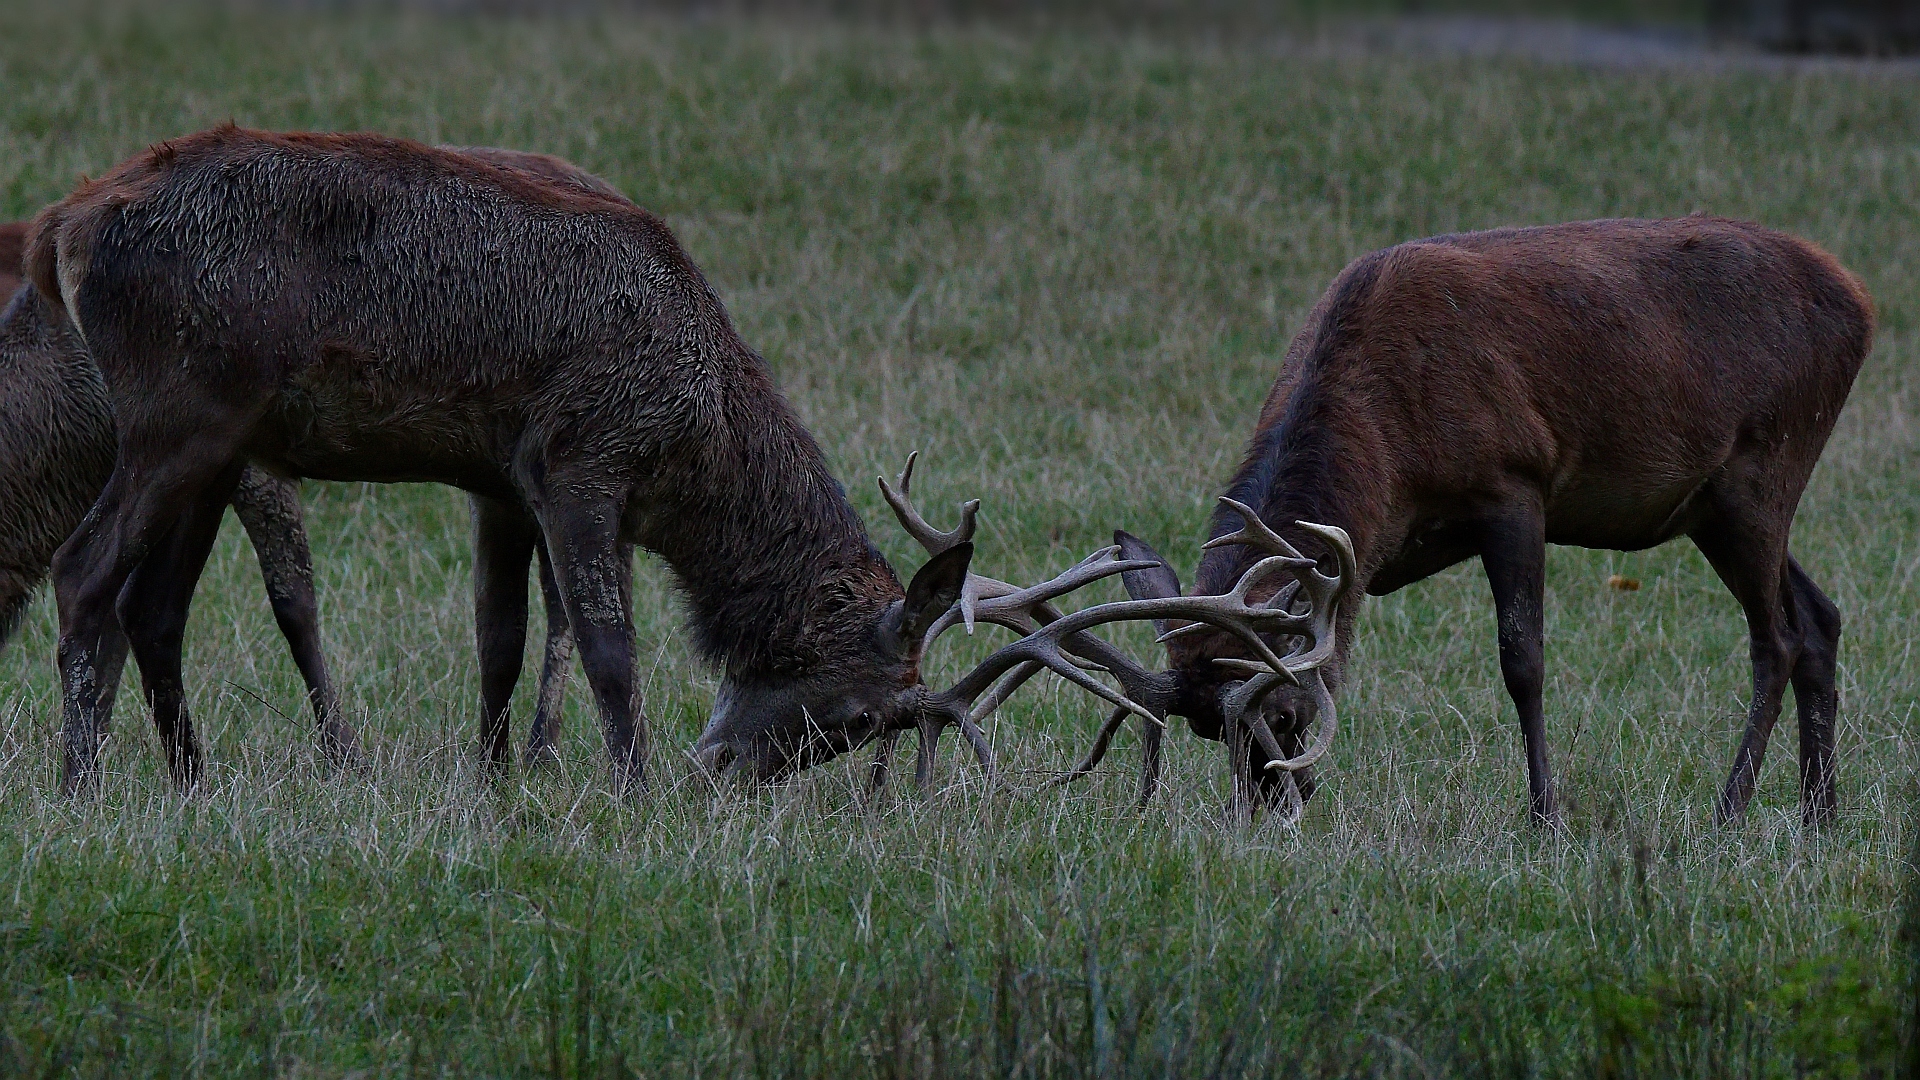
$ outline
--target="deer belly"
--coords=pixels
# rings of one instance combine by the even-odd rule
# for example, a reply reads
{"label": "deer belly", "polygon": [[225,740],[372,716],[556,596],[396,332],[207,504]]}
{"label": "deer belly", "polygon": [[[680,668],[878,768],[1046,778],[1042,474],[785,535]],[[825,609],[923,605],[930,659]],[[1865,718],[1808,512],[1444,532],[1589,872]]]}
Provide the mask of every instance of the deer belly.
{"label": "deer belly", "polygon": [[505,462],[511,458],[500,435],[508,413],[456,392],[444,395],[380,392],[385,388],[306,382],[283,393],[248,446],[248,454],[265,466],[287,474],[327,480],[383,482],[440,482],[488,494],[505,487]]}
{"label": "deer belly", "polygon": [[1637,485],[1593,481],[1558,492],[1549,504],[1546,523],[1546,541],[1551,544],[1617,550],[1636,550],[1656,546],[1688,531],[1693,522],[1693,498],[1704,484],[1705,476],[1692,475]]}

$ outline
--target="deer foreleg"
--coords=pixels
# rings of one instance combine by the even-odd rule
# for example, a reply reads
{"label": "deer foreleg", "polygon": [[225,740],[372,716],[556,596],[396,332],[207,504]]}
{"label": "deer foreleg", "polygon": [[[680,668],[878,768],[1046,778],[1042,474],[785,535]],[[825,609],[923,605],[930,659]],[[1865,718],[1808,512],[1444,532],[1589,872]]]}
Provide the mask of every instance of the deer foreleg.
{"label": "deer foreleg", "polygon": [[1500,662],[1505,685],[1515,704],[1525,746],[1531,815],[1536,824],[1558,824],[1559,817],[1544,727],[1544,613],[1545,533],[1544,515],[1535,507],[1511,512],[1482,525],[1481,557],[1495,601]]}
{"label": "deer foreleg", "polygon": [[631,592],[621,579],[632,571],[618,533],[621,507],[610,500],[567,497],[551,491],[540,509],[541,530],[553,563],[554,574],[603,723],[603,732],[611,760],[615,790],[624,793],[642,786],[649,749],[647,724],[641,709],[635,667],[635,636],[629,609]]}
{"label": "deer foreleg", "polygon": [[1795,560],[1788,559],[1788,578],[1796,619],[1802,634],[1802,649],[1790,676],[1796,700],[1800,739],[1801,805],[1803,820],[1812,825],[1831,821],[1836,811],[1834,768],[1837,716],[1837,658],[1842,622],[1838,608],[1807,576]]}

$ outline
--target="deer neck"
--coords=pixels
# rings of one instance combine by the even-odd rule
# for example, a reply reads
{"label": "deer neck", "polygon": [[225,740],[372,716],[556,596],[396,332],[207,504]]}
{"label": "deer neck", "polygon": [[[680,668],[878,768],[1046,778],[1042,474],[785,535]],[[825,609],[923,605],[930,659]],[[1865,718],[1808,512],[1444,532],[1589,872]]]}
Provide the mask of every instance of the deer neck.
{"label": "deer neck", "polygon": [[[1253,508],[1264,522],[1308,556],[1320,559],[1322,572],[1335,573],[1335,563],[1324,539],[1297,526],[1300,521],[1336,526],[1347,532],[1353,544],[1361,578],[1353,583],[1338,624],[1335,656],[1325,670],[1337,684],[1349,645],[1354,614],[1376,561],[1374,549],[1390,509],[1383,484],[1362,464],[1367,456],[1326,426],[1301,424],[1291,431],[1279,426],[1258,433],[1247,459],[1225,494]],[[1246,572],[1267,553],[1246,545],[1230,545],[1207,550],[1196,573],[1194,595],[1217,595],[1229,592]],[[1214,657],[1245,656],[1245,646],[1225,633],[1191,637],[1185,645],[1170,649],[1170,660],[1201,681],[1224,679],[1225,671],[1212,663]],[[1243,527],[1239,513],[1223,506],[1216,510],[1210,526],[1210,538],[1228,535]],[[1259,600],[1284,586],[1286,578],[1278,574],[1253,592]]]}
{"label": "deer neck", "polygon": [[823,452],[770,386],[767,400],[724,421],[687,464],[652,487],[659,495],[644,542],[670,564],[685,594],[698,650],[734,680],[757,682],[802,677],[824,666],[847,662],[868,651],[877,619],[904,591],[827,466]]}

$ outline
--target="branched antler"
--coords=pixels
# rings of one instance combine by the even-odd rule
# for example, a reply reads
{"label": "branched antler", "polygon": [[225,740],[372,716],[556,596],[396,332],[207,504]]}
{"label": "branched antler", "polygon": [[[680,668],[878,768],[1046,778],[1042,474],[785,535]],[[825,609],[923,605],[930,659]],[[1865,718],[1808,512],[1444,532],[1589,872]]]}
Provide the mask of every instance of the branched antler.
{"label": "branched antler", "polygon": [[[1330,746],[1338,719],[1320,668],[1334,655],[1338,610],[1357,574],[1351,541],[1340,528],[1301,522],[1295,524],[1327,543],[1338,569],[1329,576],[1243,503],[1223,497],[1222,502],[1242,516],[1242,529],[1209,542],[1209,548],[1241,543],[1265,552],[1225,594],[1125,600],[1063,614],[1052,602],[1105,576],[1158,566],[1153,560],[1121,560],[1118,547],[1102,548],[1048,581],[1024,588],[970,573],[956,605],[932,624],[922,641],[923,651],[954,625],[998,624],[1023,636],[997,650],[946,691],[928,695],[918,720],[921,742],[917,773],[923,785],[929,780],[935,740],[946,726],[960,727],[991,777],[998,771],[980,723],[1041,670],[1049,670],[1115,706],[1084,759],[1053,783],[1064,783],[1094,769],[1129,714],[1143,719],[1142,802],[1149,798],[1157,781],[1160,739],[1175,691],[1172,673],[1149,671],[1089,630],[1108,623],[1141,620],[1178,623],[1159,638],[1160,642],[1203,630],[1226,631],[1244,644],[1254,659],[1222,658],[1214,662],[1247,673],[1222,696],[1225,735],[1234,758],[1237,796],[1247,797],[1242,726],[1268,757],[1265,768],[1294,772],[1318,762]],[[1307,750],[1288,758],[1257,706],[1280,683],[1307,687],[1315,698],[1318,728]],[[896,488],[881,478],[881,490],[904,528],[933,555],[973,537],[979,500],[963,504],[961,525],[945,533],[932,527],[910,501],[910,481],[917,454],[910,456]],[[876,786],[884,779],[897,734],[884,739],[873,773]],[[1278,573],[1293,579],[1265,600],[1253,601],[1253,592]],[[1284,638],[1301,639],[1303,645],[1282,656],[1271,642]],[[1104,671],[1121,685],[1115,691],[1092,674]]]}
{"label": "branched antler", "polygon": [[[968,684],[969,697],[962,708],[950,694],[936,696],[927,714],[935,722],[919,724],[924,748],[916,772],[923,787],[929,781],[931,743],[946,726],[959,727],[990,774],[996,772],[991,749],[978,724],[1041,669],[1048,669],[1114,703],[1126,702],[1125,713],[1142,716],[1147,753],[1143,754],[1140,799],[1143,804],[1157,788],[1159,745],[1165,726],[1165,710],[1171,699],[1171,680],[1163,673],[1147,671],[1116,647],[1092,634],[1069,635],[1060,651],[1013,664],[995,678]],[[970,634],[979,622],[1000,626],[1024,636],[1063,617],[1052,601],[1102,578],[1158,565],[1153,562],[1117,559],[1117,546],[1095,552],[1048,581],[1024,588],[969,572],[958,603],[930,626],[921,644],[924,652],[955,625],[964,625]],[[917,450],[893,485],[881,477],[880,490],[905,531],[933,556],[974,536],[979,500],[962,504],[960,525],[948,532],[935,528],[912,503],[910,488]],[[884,782],[897,737],[881,740],[872,774],[875,788]],[[1118,695],[1087,672],[1104,671],[1121,682],[1124,691]]]}

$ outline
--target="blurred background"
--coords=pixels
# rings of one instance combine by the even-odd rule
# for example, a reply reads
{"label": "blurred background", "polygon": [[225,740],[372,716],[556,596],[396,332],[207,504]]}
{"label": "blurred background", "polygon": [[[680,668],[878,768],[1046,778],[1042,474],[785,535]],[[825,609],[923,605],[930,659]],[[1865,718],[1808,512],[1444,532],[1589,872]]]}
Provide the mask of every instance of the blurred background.
{"label": "blurred background", "polygon": [[[440,11],[530,14],[544,12],[622,9],[703,16],[780,14],[916,21],[992,20],[1031,23],[1091,23],[1164,29],[1223,30],[1320,28],[1369,20],[1555,22],[1580,21],[1616,30],[1632,29],[1664,44],[1758,49],[1783,53],[1821,53],[1883,56],[1920,50],[1920,4],[1909,0],[1269,0],[821,0],[409,0],[400,0],[390,5]],[[359,6],[337,0],[292,0],[293,6],[326,9]]]}

